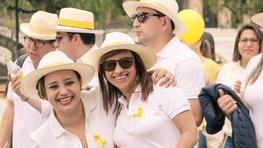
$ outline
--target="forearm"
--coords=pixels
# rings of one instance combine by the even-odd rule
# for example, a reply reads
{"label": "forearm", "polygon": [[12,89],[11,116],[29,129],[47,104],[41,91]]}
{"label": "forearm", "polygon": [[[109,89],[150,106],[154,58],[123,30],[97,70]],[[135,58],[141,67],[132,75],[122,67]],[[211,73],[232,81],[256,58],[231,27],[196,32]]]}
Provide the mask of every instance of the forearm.
{"label": "forearm", "polygon": [[2,120],[0,130],[0,146],[2,147],[6,147],[10,146],[12,137],[13,125],[14,110],[13,106],[13,102],[8,100]]}
{"label": "forearm", "polygon": [[202,118],[203,118],[201,110],[200,104],[198,99],[189,99],[190,105],[191,103],[191,108],[194,119],[197,126],[199,126],[202,122]]}
{"label": "forearm", "polygon": [[34,99],[29,98],[25,99],[26,102],[34,108],[40,113],[42,112],[41,107],[41,101],[38,99]]}
{"label": "forearm", "polygon": [[198,141],[198,133],[196,129],[196,132],[192,132],[190,131],[182,133],[180,138],[177,144],[176,148],[193,148]]}

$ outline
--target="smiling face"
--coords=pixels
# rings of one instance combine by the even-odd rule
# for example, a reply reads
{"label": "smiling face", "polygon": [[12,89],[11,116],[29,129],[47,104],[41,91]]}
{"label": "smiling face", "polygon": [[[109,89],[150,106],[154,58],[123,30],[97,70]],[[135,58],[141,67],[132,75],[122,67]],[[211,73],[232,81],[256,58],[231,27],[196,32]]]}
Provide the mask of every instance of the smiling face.
{"label": "smiling face", "polygon": [[59,70],[61,71],[56,71],[45,75],[44,80],[44,86],[47,98],[50,103],[53,107],[56,112],[56,113],[67,114],[73,113],[75,111],[79,108],[81,108],[81,100],[80,96],[81,86],[81,82],[77,75],[75,71],[69,70]]}
{"label": "smiling face", "polygon": [[[136,83],[136,68],[134,62],[134,58],[131,52],[129,51],[121,51],[123,52],[119,52],[109,57],[102,61],[112,61],[110,62],[116,61],[120,61],[116,63],[116,67],[111,71],[106,71],[105,69],[105,76],[108,82],[110,83],[119,89],[123,94],[130,93],[135,89]],[[122,59],[132,59],[132,65],[124,67],[121,63]],[[127,63],[126,64],[127,66]]]}

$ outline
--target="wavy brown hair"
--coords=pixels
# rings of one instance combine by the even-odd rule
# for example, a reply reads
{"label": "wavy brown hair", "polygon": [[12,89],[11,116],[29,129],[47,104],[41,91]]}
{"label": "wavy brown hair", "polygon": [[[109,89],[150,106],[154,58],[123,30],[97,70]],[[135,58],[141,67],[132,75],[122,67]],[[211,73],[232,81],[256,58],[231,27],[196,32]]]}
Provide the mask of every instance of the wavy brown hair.
{"label": "wavy brown hair", "polygon": [[[150,73],[147,73],[146,67],[145,66],[142,60],[138,54],[134,52],[127,49],[118,49],[120,50],[115,50],[107,53],[102,56],[99,61],[99,63],[101,63],[110,57],[119,53],[128,51],[131,52],[134,58],[136,71],[136,78],[137,78],[135,83],[140,84],[142,89],[142,100],[146,101],[148,97],[148,96],[153,90],[153,84]],[[99,82],[102,93],[103,102],[103,106],[106,112],[108,113],[109,109],[113,106],[114,106],[114,111],[119,111],[120,107],[120,105],[117,100],[121,95],[123,95],[121,91],[116,87],[106,80],[105,73],[104,68],[103,70],[102,64],[99,64],[98,74]]]}

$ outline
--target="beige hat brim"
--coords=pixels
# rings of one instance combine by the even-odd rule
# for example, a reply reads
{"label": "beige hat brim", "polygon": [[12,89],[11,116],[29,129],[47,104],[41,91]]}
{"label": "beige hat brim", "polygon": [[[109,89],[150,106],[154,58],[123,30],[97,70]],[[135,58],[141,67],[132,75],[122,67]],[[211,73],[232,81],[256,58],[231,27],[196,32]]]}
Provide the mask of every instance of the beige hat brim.
{"label": "beige hat brim", "polygon": [[49,74],[49,73],[61,70],[72,70],[77,72],[80,74],[82,81],[82,88],[86,88],[84,87],[90,82],[93,77],[94,73],[94,68],[89,65],[85,64],[72,63],[70,64],[65,64],[57,66],[53,66],[40,69],[38,69],[30,73],[22,80],[21,87],[21,92],[25,95],[32,99],[40,99],[37,88],[36,89],[38,80],[47,74]]}
{"label": "beige hat brim", "polygon": [[46,40],[55,40],[56,38],[56,34],[54,29],[54,33],[45,33],[47,34],[43,33],[38,33],[32,32],[29,28],[29,23],[24,23],[20,24],[20,29],[22,33],[30,37],[35,39]]}
{"label": "beige hat brim", "polygon": [[155,54],[148,48],[142,45],[137,45],[139,44],[134,45],[130,44],[121,44],[117,45],[109,46],[98,49],[92,53],[91,53],[87,59],[86,63],[91,65],[98,69],[99,65],[99,61],[102,56],[107,53],[116,50],[123,49],[127,49],[131,51],[133,51],[138,54],[144,63],[146,68],[146,69],[150,69],[156,62],[157,58]]}
{"label": "beige hat brim", "polygon": [[154,5],[148,4],[150,3],[146,3],[139,1],[127,1],[123,3],[123,7],[128,16],[130,17],[135,14],[137,13],[137,8],[140,7],[147,7],[152,9],[157,10],[168,16],[174,22],[175,28],[173,32],[175,34],[179,36],[185,32],[186,32],[186,28],[184,24],[177,16],[173,14],[168,10],[164,9],[159,9],[161,8]]}
{"label": "beige hat brim", "polygon": [[262,27],[263,29],[263,12],[262,12],[260,13],[259,13],[253,16],[252,17],[251,19],[253,20],[251,21]]}
{"label": "beige hat brim", "polygon": [[103,30],[97,30],[93,29],[95,30],[87,29],[78,28],[66,26],[57,25],[56,28],[56,32],[70,32],[83,33],[98,34],[104,34],[105,31]]}

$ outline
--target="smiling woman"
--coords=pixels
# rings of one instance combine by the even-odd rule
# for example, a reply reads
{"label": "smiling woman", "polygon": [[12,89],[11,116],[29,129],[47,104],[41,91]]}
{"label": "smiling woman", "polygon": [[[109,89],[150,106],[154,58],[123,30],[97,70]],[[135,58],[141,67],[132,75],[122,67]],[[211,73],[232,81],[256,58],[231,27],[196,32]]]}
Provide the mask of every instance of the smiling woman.
{"label": "smiling woman", "polygon": [[156,63],[156,56],[153,51],[142,45],[135,44],[132,38],[125,34],[118,32],[114,32],[106,35],[106,38],[101,47],[101,48],[91,53],[87,59],[89,63],[95,66],[98,70],[99,81],[102,92],[104,108],[107,110],[113,106],[114,102],[118,102],[118,109],[119,114],[116,122],[116,126],[114,132],[114,141],[118,147],[134,148],[135,147],[163,147],[167,148],[178,147],[188,148],[193,147],[197,141],[197,130],[192,113],[190,110],[190,104],[187,102],[186,97],[178,88],[174,87],[165,88],[153,85],[152,79],[146,70],[150,68]]}
{"label": "smiling woman", "polygon": [[115,123],[116,117],[115,113],[113,112],[106,113],[101,105],[102,101],[99,90],[95,88],[89,91],[84,91],[81,93],[82,89],[90,82],[94,74],[94,68],[88,65],[75,63],[70,59],[61,51],[54,51],[49,53],[41,59],[38,69],[26,76],[22,82],[21,89],[22,93],[30,98],[47,99],[53,108],[46,122],[41,127],[31,134],[31,138],[33,142],[33,147],[41,148],[50,147],[48,148],[67,147],[95,147],[99,146],[107,148],[111,148],[114,146],[112,135]]}

